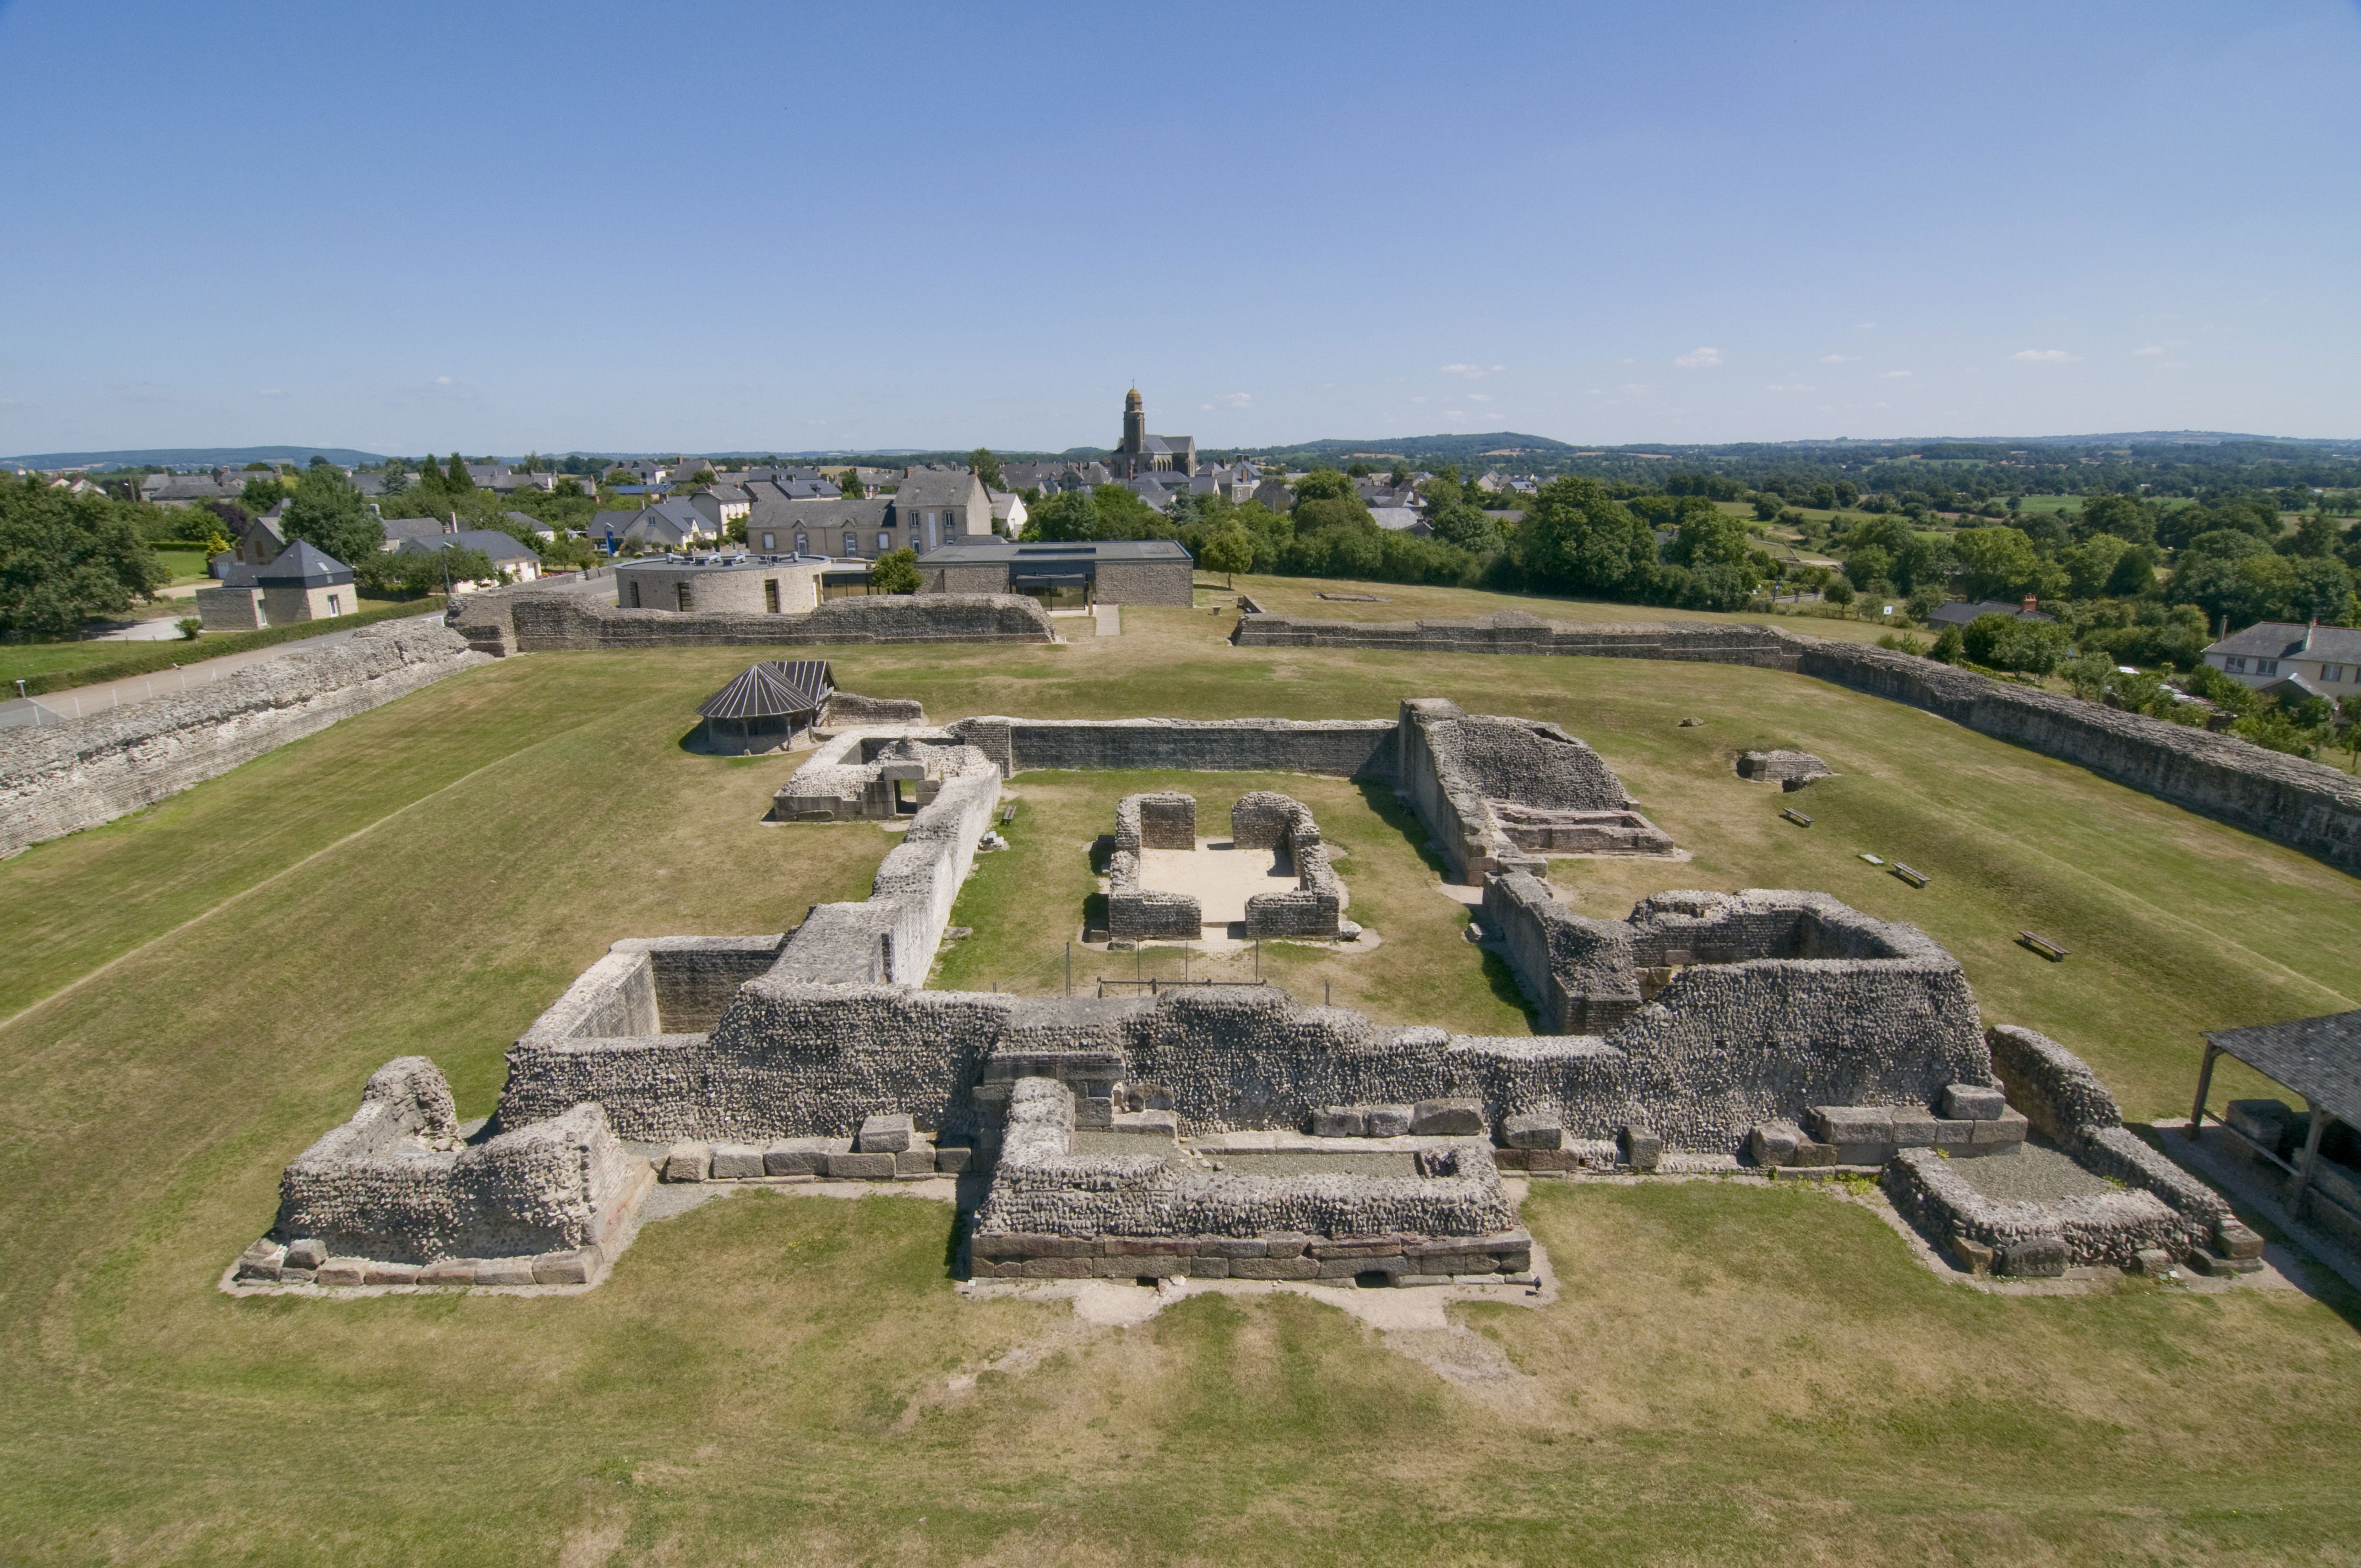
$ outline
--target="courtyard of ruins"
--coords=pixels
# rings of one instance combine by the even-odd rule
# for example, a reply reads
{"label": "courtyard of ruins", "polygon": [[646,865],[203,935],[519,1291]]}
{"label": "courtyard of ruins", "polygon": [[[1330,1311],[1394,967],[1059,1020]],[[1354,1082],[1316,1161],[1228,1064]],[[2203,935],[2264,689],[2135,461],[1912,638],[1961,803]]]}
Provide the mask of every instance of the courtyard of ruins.
{"label": "courtyard of ruins", "polygon": [[[615,1507],[718,1545],[792,1467],[801,1539],[870,1540],[926,1552],[1021,1552],[1149,1464],[1166,1490],[1135,1498],[1122,1526],[1150,1558],[1191,1540],[1241,1552],[1395,1550],[1400,1509],[1371,1509],[1368,1486],[1444,1510],[1484,1505],[1461,1543],[1492,1553],[1650,1550],[1701,1531],[1828,1555],[1858,1537],[1817,1499],[1877,1508],[1884,1548],[2100,1561],[2164,1532],[2280,1558],[2329,1526],[2321,1456],[2349,1451],[2335,1297],[2295,1265],[2234,1279],[1979,1277],[1896,1230],[1883,1190],[1844,1179],[1618,1170],[1552,1176],[1496,1136],[1483,1141],[1550,1288],[1302,1279],[961,1277],[948,1240],[984,1198],[982,1173],[741,1176],[649,1185],[636,1237],[596,1285],[215,1288],[228,1260],[275,1217],[282,1172],[394,1058],[429,1057],[448,1079],[456,1142],[500,1109],[511,1050],[617,939],[786,933],[816,905],[863,905],[906,832],[899,820],[808,826],[765,820],[802,756],[730,760],[680,749],[697,703],[746,665],[719,652],[511,659],[355,720],[120,828],[60,840],[0,868],[13,890],[69,911],[54,879],[152,891],[55,923],[16,970],[21,1008],[122,954],[106,976],[16,1022],[46,1174],[16,1212],[26,1367],[73,1424],[36,1423],[11,1449],[24,1488],[63,1496],[103,1483],[133,1539],[250,1540],[255,1517],[374,1530],[456,1554],[554,1539]],[[2350,880],[2300,856],[1888,704],[1765,671],[1558,662],[1257,654],[1251,707],[1180,611],[1134,618],[1087,669],[1067,651],[828,651],[850,690],[920,699],[928,716],[1345,715],[1382,724],[1404,694],[1553,721],[1598,750],[1685,857],[1552,861],[1555,901],[1610,924],[1667,890],[1817,889],[1876,922],[1913,924],[1960,963],[1984,1023],[2027,1024],[2090,1064],[2131,1125],[2185,1112],[2195,1026],[2226,1014],[2327,1010],[2361,978],[2303,934],[2337,919]],[[1481,892],[1446,881],[1424,823],[1389,789],[1288,771],[1039,769],[1003,779],[1005,849],[975,857],[920,992],[1061,1003],[1064,941],[1081,936],[1124,796],[1174,789],[1196,797],[1202,830],[1254,789],[1308,806],[1375,946],[1266,941],[1265,970],[1296,1006],[1473,1037],[1533,1039],[1544,1029],[1502,955],[1465,938]],[[1400,1175],[1383,1096],[1323,1095],[1320,1128],[1185,1135],[1203,1176]],[[208,1498],[177,1478],[196,1427],[256,1460],[232,1495]],[[1842,776],[1794,795],[1737,776],[1738,753],[1806,749]],[[2158,1463],[2267,1510],[2218,1527],[2153,1487]],[[2189,1398],[2186,1371],[2229,1353],[2268,1404]],[[620,1141],[651,1162],[685,1141],[765,1163],[774,1142],[715,1136]],[[1180,972],[1179,943],[1104,955],[1106,974]],[[347,1478],[334,1496],[290,1489],[284,1458],[297,1452]],[[1117,1158],[1144,1134],[1076,1129],[1066,1157]],[[1938,876],[1923,891],[1857,859],[1858,848],[1896,852]],[[473,1456],[527,1421],[534,1439],[510,1446],[495,1501]],[[2030,921],[2077,949],[2052,966],[2008,940]],[[2059,1444],[2077,1453],[2073,1523],[2053,1496]],[[667,1027],[710,1034],[719,1012],[674,999]],[[1105,1320],[1093,1291],[1153,1304],[1153,1318]],[[261,813],[280,828],[248,850],[223,828]],[[273,810],[291,779],[315,786],[303,811]],[[2087,1524],[2093,1497],[2125,1505],[2116,1524]],[[1765,1492],[1756,1454],[1769,1444],[1784,1481]],[[811,1138],[859,1143],[865,1115]]]}

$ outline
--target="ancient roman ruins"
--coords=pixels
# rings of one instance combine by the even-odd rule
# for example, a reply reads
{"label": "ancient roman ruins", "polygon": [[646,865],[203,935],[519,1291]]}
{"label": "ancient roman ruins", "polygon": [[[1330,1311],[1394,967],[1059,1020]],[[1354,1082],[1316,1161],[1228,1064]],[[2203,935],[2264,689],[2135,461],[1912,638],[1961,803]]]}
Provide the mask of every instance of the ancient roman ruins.
{"label": "ancient roman ruins", "polygon": [[[368,1080],[357,1112],[286,1167],[276,1223],[232,1268],[229,1289],[595,1286],[614,1264],[653,1184],[959,1179],[966,1218],[959,1267],[975,1279],[1214,1277],[1392,1287],[1525,1279],[1537,1266],[1508,1178],[1848,1169],[1876,1177],[1926,1236],[1975,1272],[2055,1277],[2073,1266],[2252,1267],[2262,1245],[2211,1190],[2125,1131],[2112,1098],[2080,1060],[2031,1029],[1986,1026],[1957,959],[1922,933],[1807,891],[1659,892],[1617,920],[1577,914],[1549,885],[1554,857],[1677,857],[1598,753],[1554,725],[1409,699],[1392,720],[1049,720],[986,716],[933,727],[916,705],[837,695],[769,817],[791,833],[850,822],[906,823],[863,901],[818,905],[785,933],[623,938],[516,1040],[493,1116],[465,1129],[432,1062],[401,1058]],[[1480,937],[1516,973],[1543,1033],[1483,1038],[1297,1003],[1276,986],[1184,986],[1128,997],[1027,996],[928,987],[961,884],[995,838],[1005,783],[1040,768],[1319,773],[1389,787],[1416,811],[1453,882],[1481,890]],[[1108,939],[1127,944],[1240,936],[1349,943],[1349,889],[1306,806],[1261,789],[1229,798],[1157,791],[1121,798],[1105,856]],[[1817,757],[1770,753],[1747,775],[1794,784],[1831,773]]]}

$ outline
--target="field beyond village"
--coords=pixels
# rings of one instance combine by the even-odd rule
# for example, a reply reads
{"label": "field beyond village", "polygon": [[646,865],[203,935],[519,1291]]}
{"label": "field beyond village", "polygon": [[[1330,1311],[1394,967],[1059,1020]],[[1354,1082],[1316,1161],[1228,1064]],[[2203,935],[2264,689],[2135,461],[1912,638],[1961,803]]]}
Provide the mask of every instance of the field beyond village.
{"label": "field beyond village", "polygon": [[[509,1043],[615,939],[785,931],[817,902],[862,897],[893,837],[873,824],[763,826],[758,819],[802,756],[719,759],[686,748],[696,707],[753,653],[678,650],[522,656],[444,681],[124,819],[0,862],[12,960],[0,978],[0,1064],[11,1113],[0,1151],[0,1345],[11,1414],[0,1442],[0,1558],[9,1562],[1204,1563],[2350,1563],[2361,1518],[2361,1299],[2322,1269],[2301,1288],[2202,1294],[2133,1277],[2080,1296],[1991,1295],[1937,1277],[1865,1201],[1801,1184],[1535,1182],[1523,1213],[1563,1287],[1548,1307],[1455,1306],[1448,1329],[1384,1331],[1301,1295],[1194,1297],[1131,1328],[1087,1328],[1064,1303],[961,1299],[948,1271],[955,1214],[945,1202],[747,1191],[647,1227],[602,1287],[577,1297],[228,1298],[215,1281],[273,1216],[280,1168],[356,1105],[368,1075],[392,1056],[427,1054],[449,1073],[464,1117],[492,1109]],[[2361,1007],[2355,879],[2296,853],[1909,708],[1794,674],[1694,663],[1231,648],[1229,595],[1208,588],[1198,609],[1125,609],[1118,638],[1066,619],[1067,645],[818,649],[848,691],[923,699],[929,716],[1390,718],[1410,696],[1557,722],[1595,747],[1689,860],[1554,861],[1559,896],[1598,916],[1666,888],[1805,887],[1923,927],[1961,959],[1987,1019],[2041,1028],[2092,1062],[2135,1120],[2187,1113],[2202,1029]],[[1424,832],[1386,791],[1285,774],[1018,774],[1011,852],[981,859],[936,983],[1050,991],[1093,889],[1088,847],[1130,789],[1189,788],[1209,836],[1244,788],[1281,787],[1313,805],[1375,949],[1272,948],[1267,970],[1298,998],[1489,1035],[1531,1029],[1512,981],[1459,934],[1467,911],[1436,887]],[[1239,578],[1272,611],[1388,620],[1521,608],[1561,620],[1686,617],[1402,586]],[[1733,776],[1740,750],[1809,749],[1840,775],[1788,798]],[[1933,879],[1916,891],[1857,857],[1905,858]],[[2050,965],[2014,942],[2029,927],[2073,952]],[[1792,620],[1793,630],[1874,637],[1872,625]],[[2225,1073],[2216,1100],[2262,1084]]]}

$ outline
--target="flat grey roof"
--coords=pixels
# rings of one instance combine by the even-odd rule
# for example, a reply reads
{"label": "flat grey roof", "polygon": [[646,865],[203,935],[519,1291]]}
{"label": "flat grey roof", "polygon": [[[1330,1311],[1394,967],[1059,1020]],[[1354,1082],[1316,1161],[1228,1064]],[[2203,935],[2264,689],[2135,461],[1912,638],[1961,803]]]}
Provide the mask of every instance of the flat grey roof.
{"label": "flat grey roof", "polygon": [[921,563],[933,565],[1006,565],[1018,572],[1044,566],[1096,562],[1145,563],[1190,563],[1193,558],[1174,540],[1144,540],[1140,541],[1091,541],[983,544],[947,544],[924,554]]}

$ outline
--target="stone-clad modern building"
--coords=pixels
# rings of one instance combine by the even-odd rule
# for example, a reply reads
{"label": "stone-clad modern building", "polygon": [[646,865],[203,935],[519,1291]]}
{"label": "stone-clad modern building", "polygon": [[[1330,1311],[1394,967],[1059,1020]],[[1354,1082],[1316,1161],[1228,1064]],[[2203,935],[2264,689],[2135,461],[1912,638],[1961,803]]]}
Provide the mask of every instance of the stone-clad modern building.
{"label": "stone-clad modern building", "polygon": [[1187,607],[1191,604],[1193,560],[1183,547],[1172,541],[1106,541],[1008,543],[986,542],[942,547],[919,557],[923,593],[1015,593],[1032,596],[1053,607],[1077,607],[1092,603]]}
{"label": "stone-clad modern building", "polygon": [[831,563],[806,555],[740,555],[689,558],[666,556],[619,563],[615,568],[617,608],[774,614],[807,612],[817,609],[822,597],[819,580]]}

